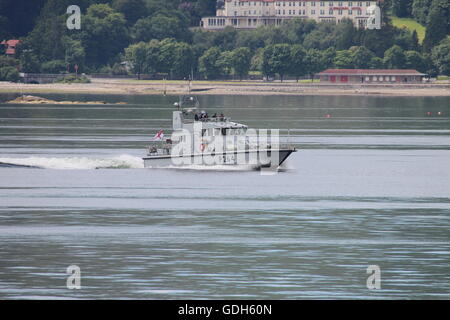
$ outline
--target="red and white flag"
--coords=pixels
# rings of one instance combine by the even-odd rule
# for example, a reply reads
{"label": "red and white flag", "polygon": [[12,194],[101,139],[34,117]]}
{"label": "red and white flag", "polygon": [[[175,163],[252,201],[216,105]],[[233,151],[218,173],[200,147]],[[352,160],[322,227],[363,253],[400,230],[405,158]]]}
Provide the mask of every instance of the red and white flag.
{"label": "red and white flag", "polygon": [[163,140],[164,136],[163,130],[160,130],[153,138],[153,140]]}

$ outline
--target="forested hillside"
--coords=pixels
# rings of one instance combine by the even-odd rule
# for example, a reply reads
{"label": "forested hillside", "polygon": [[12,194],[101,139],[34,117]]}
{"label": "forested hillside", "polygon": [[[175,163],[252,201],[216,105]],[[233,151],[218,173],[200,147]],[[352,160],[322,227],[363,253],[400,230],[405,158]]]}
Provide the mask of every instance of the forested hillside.
{"label": "forested hillside", "polygon": [[[222,31],[210,32],[197,28],[201,17],[215,14],[217,0],[0,0],[0,39],[21,39],[15,59],[0,57],[0,79],[17,78],[10,75],[18,69],[24,72],[46,72],[50,73],[73,72],[76,64],[80,72],[97,73],[125,74],[129,72],[124,66],[123,61],[129,62],[135,74],[150,74],[163,73],[172,78],[185,78],[193,74],[197,78],[213,79],[228,76],[243,78],[251,71],[260,72],[265,75],[289,75],[297,77],[312,76],[328,67],[345,68],[411,68],[433,75],[450,73],[450,6],[448,0],[385,0],[383,5],[384,23],[381,30],[364,30],[355,28],[351,21],[342,21],[339,25],[296,19],[284,24],[280,27],[261,27],[255,30],[236,30],[229,27]],[[418,40],[417,33],[393,26],[389,19],[391,15],[412,18],[426,27],[426,34],[422,45]],[[66,26],[67,6],[77,3],[82,11],[81,30],[68,30]]]}

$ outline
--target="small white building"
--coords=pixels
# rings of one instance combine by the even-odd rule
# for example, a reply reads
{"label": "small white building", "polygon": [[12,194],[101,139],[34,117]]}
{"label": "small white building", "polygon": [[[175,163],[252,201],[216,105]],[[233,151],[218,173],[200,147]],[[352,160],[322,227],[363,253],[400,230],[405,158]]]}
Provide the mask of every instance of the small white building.
{"label": "small white building", "polygon": [[295,18],[313,19],[318,22],[325,21],[338,23],[345,18],[352,20],[359,28],[366,28],[369,17],[368,8],[379,4],[383,0],[357,1],[330,1],[308,0],[255,0],[251,1],[247,0],[223,0],[218,8],[215,17],[203,17],[200,24],[204,29],[211,30],[218,30],[230,26],[239,29],[253,29],[260,26],[272,25],[279,26],[283,21]]}

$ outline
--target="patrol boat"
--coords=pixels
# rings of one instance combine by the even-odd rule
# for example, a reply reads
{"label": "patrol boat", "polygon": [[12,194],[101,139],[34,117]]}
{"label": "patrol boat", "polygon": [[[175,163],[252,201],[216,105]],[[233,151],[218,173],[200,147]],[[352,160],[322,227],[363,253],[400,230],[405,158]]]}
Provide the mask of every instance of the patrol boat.
{"label": "patrol boat", "polygon": [[143,158],[145,168],[198,167],[204,166],[221,168],[225,167],[253,170],[264,168],[278,169],[292,153],[298,151],[293,147],[279,145],[278,129],[268,135],[268,130],[256,131],[243,124],[237,123],[222,114],[210,116],[204,111],[199,111],[199,102],[193,97],[187,97],[174,104],[177,110],[173,111],[172,122],[172,136],[168,139],[163,139],[162,130],[154,137],[159,141],[152,141],[149,147],[147,156]]}

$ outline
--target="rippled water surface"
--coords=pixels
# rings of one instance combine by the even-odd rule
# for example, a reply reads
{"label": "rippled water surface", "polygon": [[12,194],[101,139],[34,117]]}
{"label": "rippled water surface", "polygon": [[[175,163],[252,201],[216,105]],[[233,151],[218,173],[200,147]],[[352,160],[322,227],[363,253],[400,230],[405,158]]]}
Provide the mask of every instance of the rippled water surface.
{"label": "rippled water surface", "polygon": [[[68,298],[207,299],[392,298],[427,298],[450,299],[450,98],[316,97],[201,96],[201,105],[211,113],[220,112],[254,128],[280,128],[284,139],[301,149],[288,160],[287,169],[274,176],[264,176],[257,172],[237,172],[157,169],[143,169],[142,161],[147,143],[160,128],[170,132],[172,104],[179,97],[136,96],[42,95],[52,99],[88,101],[104,100],[106,105],[10,105],[3,102],[16,96],[2,93],[0,101],[0,163],[35,167],[0,167],[0,298]],[[77,264],[81,269],[81,290],[68,290],[66,268]],[[378,265],[381,270],[381,290],[367,290],[368,265]],[[113,104],[124,101],[127,105]]]}

